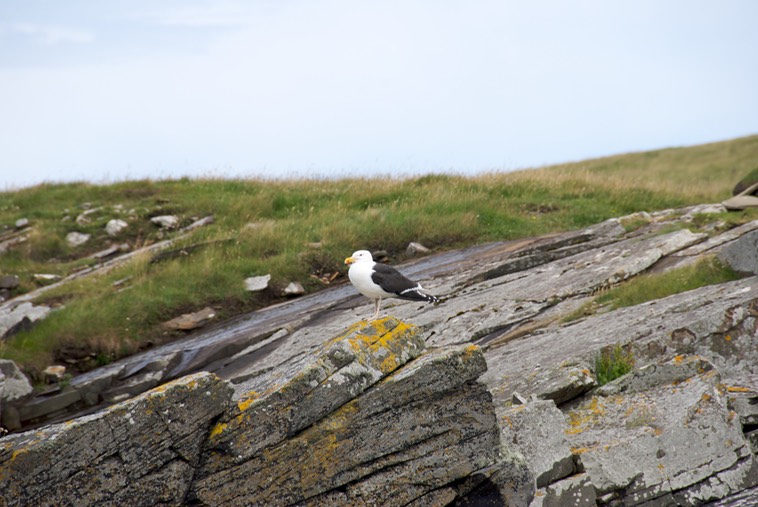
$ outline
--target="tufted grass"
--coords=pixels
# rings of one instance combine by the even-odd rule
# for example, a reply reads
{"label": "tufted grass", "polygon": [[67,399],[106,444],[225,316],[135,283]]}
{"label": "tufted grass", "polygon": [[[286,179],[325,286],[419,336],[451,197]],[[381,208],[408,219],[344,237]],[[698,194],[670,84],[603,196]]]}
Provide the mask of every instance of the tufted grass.
{"label": "tufted grass", "polygon": [[631,350],[625,352],[621,345],[617,344],[612,347],[605,348],[595,357],[595,372],[597,384],[600,386],[604,385],[632,371],[635,365],[635,361]]}
{"label": "tufted grass", "polygon": [[[16,294],[36,289],[33,273],[69,274],[95,262],[85,257],[113,243],[103,230],[110,218],[122,218],[130,224],[117,240],[136,248],[180,234],[159,231],[148,219],[159,214],[178,214],[182,226],[212,213],[216,222],[176,241],[174,249],[184,248],[187,253],[154,261],[145,255],[103,276],[85,278],[46,293],[36,301],[61,307],[41,324],[0,344],[0,356],[16,360],[32,375],[53,362],[80,357],[73,369],[84,370],[181,335],[162,331],[158,324],[178,315],[212,305],[223,318],[281,301],[280,289],[292,281],[300,281],[309,293],[325,287],[320,276],[338,274],[334,284],[345,280],[344,258],[358,248],[388,251],[392,264],[404,260],[407,243],[417,240],[437,252],[488,241],[516,239],[589,226],[603,220],[643,210],[648,211],[723,200],[728,197],[735,182],[752,169],[758,154],[758,135],[724,142],[630,154],[514,172],[493,172],[473,177],[440,174],[409,178],[282,180],[240,180],[194,179],[130,181],[101,186],[84,183],[52,184],[0,193],[0,227],[11,228],[17,218],[28,217],[33,229],[27,241],[0,255],[0,272],[19,274],[22,283]],[[272,289],[253,296],[242,289],[244,277],[271,273]],[[64,242],[67,232],[88,232],[93,238],[83,246],[72,248]],[[75,220],[85,203],[102,210],[90,215],[90,222],[80,226]],[[305,244],[320,243],[318,250]]]}

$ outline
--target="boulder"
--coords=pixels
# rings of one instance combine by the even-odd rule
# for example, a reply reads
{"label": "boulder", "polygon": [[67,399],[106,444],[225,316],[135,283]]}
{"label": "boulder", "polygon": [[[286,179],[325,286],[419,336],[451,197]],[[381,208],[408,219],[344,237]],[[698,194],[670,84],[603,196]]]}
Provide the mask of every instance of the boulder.
{"label": "boulder", "polygon": [[69,232],[65,238],[68,245],[72,247],[76,247],[84,244],[90,239],[91,235],[89,234],[77,232]]}
{"label": "boulder", "polygon": [[28,218],[21,218],[17,220],[16,220],[14,225],[16,229],[22,229],[28,227],[30,223]]}
{"label": "boulder", "polygon": [[13,361],[5,359],[0,359],[0,408],[6,403],[14,401],[25,397],[33,392],[33,388],[26,376],[21,371]]}
{"label": "boulder", "polygon": [[124,228],[128,227],[128,223],[123,220],[119,219],[112,219],[106,224],[105,229],[108,236],[114,237],[119,235]]}
{"label": "boulder", "polygon": [[20,278],[16,275],[2,275],[0,278],[0,289],[5,289],[12,290],[18,287],[20,283]]}
{"label": "boulder", "polygon": [[758,230],[755,230],[743,235],[720,251],[718,256],[721,261],[739,273],[758,274]]}
{"label": "boulder", "polygon": [[271,274],[266,274],[268,275],[250,277],[245,279],[245,289],[250,292],[259,292],[264,290],[268,288],[268,284],[271,278]]}
{"label": "boulder", "polygon": [[285,296],[291,297],[298,296],[305,294],[305,290],[300,282],[292,282],[286,286],[283,292]]}
{"label": "boulder", "polygon": [[46,317],[51,310],[49,307],[42,305],[34,305],[29,302],[22,302],[21,304],[0,307],[0,339],[6,338],[21,330],[30,328],[35,322]]}
{"label": "boulder", "polygon": [[174,215],[163,215],[159,216],[151,217],[150,221],[154,224],[158,226],[163,229],[172,229],[176,228],[179,224],[179,218]]}
{"label": "boulder", "polygon": [[42,373],[43,377],[46,382],[53,383],[59,382],[65,379],[66,371],[66,367],[61,365],[52,365],[45,368]]}
{"label": "boulder", "polygon": [[410,242],[406,249],[406,254],[412,257],[420,254],[426,254],[431,252],[431,250],[420,243],[416,242]]}
{"label": "boulder", "polygon": [[217,311],[210,307],[206,307],[199,311],[191,313],[187,313],[163,323],[162,326],[167,329],[172,330],[182,330],[186,331],[196,329],[205,325],[217,316]]}
{"label": "boulder", "polygon": [[572,475],[575,471],[573,457],[564,433],[568,427],[562,413],[551,399],[546,401],[533,401],[526,404],[498,410],[498,417],[504,441],[523,454],[535,478],[537,488],[543,488],[549,484]]}

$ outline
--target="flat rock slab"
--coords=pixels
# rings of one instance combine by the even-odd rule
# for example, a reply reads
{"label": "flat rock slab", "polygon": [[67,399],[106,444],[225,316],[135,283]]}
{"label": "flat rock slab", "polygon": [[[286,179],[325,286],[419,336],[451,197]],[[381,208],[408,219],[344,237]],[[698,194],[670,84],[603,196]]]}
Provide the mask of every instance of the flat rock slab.
{"label": "flat rock slab", "polygon": [[[514,390],[526,396],[534,394],[546,399],[563,385],[576,383],[578,374],[594,376],[594,359],[603,349],[616,344],[632,348],[638,367],[680,354],[700,354],[714,364],[727,383],[750,387],[753,378],[758,378],[758,336],[755,332],[758,313],[758,276],[732,282],[705,287],[659,300],[594,316],[568,324],[540,331],[485,350],[489,368],[482,378],[489,386],[498,403],[509,403]],[[556,370],[571,371],[575,374],[556,374]],[[589,381],[579,379],[581,384]]]}

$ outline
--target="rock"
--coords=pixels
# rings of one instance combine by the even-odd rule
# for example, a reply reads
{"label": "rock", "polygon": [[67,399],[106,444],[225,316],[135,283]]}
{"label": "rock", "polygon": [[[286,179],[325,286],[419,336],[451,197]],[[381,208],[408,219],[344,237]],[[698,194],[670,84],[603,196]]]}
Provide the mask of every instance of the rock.
{"label": "rock", "polygon": [[419,254],[426,254],[431,252],[431,250],[421,244],[417,242],[410,242],[406,250],[407,255],[411,256],[411,257],[415,256]]}
{"label": "rock", "polygon": [[[706,364],[701,357],[678,357],[659,368],[649,368],[626,375],[632,380],[617,379],[617,384],[627,388],[606,390],[605,396],[593,396],[569,406],[567,414],[570,428],[566,434],[598,492],[604,495],[621,492],[626,506],[655,501],[669,503],[674,497],[686,505],[694,505],[722,497],[758,483],[758,474],[753,473],[754,459],[742,435],[739,420],[730,416],[718,374],[712,367],[700,368]],[[717,480],[723,491],[717,494],[705,487],[709,478]]]}
{"label": "rock", "polygon": [[688,210],[681,218],[681,219],[685,221],[689,221],[693,220],[696,215],[705,214],[715,214],[726,213],[727,209],[721,204],[704,204],[695,206]]}
{"label": "rock", "polygon": [[33,279],[37,282],[44,285],[56,282],[61,280],[63,278],[59,275],[55,274],[35,273],[37,274],[33,274]]}
{"label": "rock", "polygon": [[535,497],[529,507],[562,507],[566,506],[579,507],[596,507],[596,492],[589,476],[585,473],[581,473],[559,481],[548,486],[536,492]]}
{"label": "rock", "polygon": [[179,218],[174,215],[163,215],[161,216],[152,217],[150,220],[153,224],[157,225],[163,229],[172,229],[177,227],[179,223]]}
{"label": "rock", "polygon": [[29,402],[19,407],[19,412],[20,418],[23,423],[28,423],[61,411],[75,404],[81,400],[81,392],[68,388],[64,390],[60,390],[49,395],[36,397]]}
{"label": "rock", "polygon": [[186,231],[190,231],[200,227],[203,227],[214,223],[214,216],[210,215],[203,218],[196,220],[182,230]]}
{"label": "rock", "polygon": [[283,292],[285,296],[300,296],[305,294],[305,290],[300,282],[292,282],[286,286]]}
{"label": "rock", "polygon": [[91,221],[90,215],[99,212],[103,207],[98,207],[96,208],[85,208],[85,211],[78,215],[75,221],[78,225],[83,226],[89,224]]}
{"label": "rock", "polygon": [[66,367],[61,365],[51,365],[44,369],[42,373],[43,377],[47,382],[51,383],[55,383],[64,380],[66,372]]}
{"label": "rock", "polygon": [[736,195],[741,193],[746,190],[751,186],[758,182],[758,168],[755,168],[736,184],[732,191],[732,195]]}
{"label": "rock", "polygon": [[[202,372],[173,382],[106,410],[65,423],[46,427],[35,432],[7,435],[0,443],[0,503],[10,506],[51,504],[62,505],[129,505],[183,504],[199,457],[201,447],[212,421],[227,409],[231,392],[229,386],[213,375]],[[54,448],[55,460],[50,460],[50,449]]]}
{"label": "rock", "polygon": [[13,361],[5,359],[0,359],[0,407],[9,402],[15,401],[25,397],[33,392],[33,388],[27,378]]}
{"label": "rock", "polygon": [[266,274],[268,275],[250,277],[245,279],[245,289],[250,292],[259,292],[264,290],[268,288],[268,284],[271,278],[271,274]]}
{"label": "rock", "polygon": [[380,262],[386,263],[389,259],[388,251],[384,250],[377,250],[372,252],[372,256],[375,261]]}
{"label": "rock", "polygon": [[49,307],[41,305],[36,306],[29,302],[23,302],[14,306],[6,306],[0,307],[0,339],[5,338],[14,334],[23,328],[29,328],[33,323],[46,317],[51,310]]}
{"label": "rock", "polygon": [[5,289],[12,290],[18,287],[20,283],[20,278],[16,275],[4,275],[0,277],[0,289]]}
{"label": "rock", "polygon": [[113,245],[103,250],[97,252],[91,255],[90,258],[98,260],[102,260],[121,252],[125,252],[129,251],[130,247],[128,243],[124,243],[117,245]]}
{"label": "rock", "polygon": [[501,428],[503,440],[523,455],[535,477],[537,487],[542,488],[574,473],[574,461],[564,432],[568,427],[563,415],[552,400],[536,401],[510,408],[497,410]]}
{"label": "rock", "polygon": [[[46,503],[83,505],[118,504],[264,504],[301,503],[311,505],[374,505],[388,500],[409,504],[450,503],[467,493],[459,485],[467,481],[503,485],[499,498],[517,499],[524,505],[531,500],[534,485],[525,463],[501,445],[490,393],[476,379],[487,368],[480,348],[472,346],[451,347],[424,353],[424,343],[416,328],[389,318],[371,323],[362,322],[323,344],[315,354],[276,368],[236,386],[233,393],[229,384],[206,372],[185,377],[94,414],[26,433],[9,435],[0,441],[0,502],[10,506]],[[76,398],[76,390],[50,396],[59,406]],[[26,409],[23,419],[40,414]]]}
{"label": "rock", "polygon": [[120,234],[122,230],[128,227],[128,223],[123,220],[119,219],[112,219],[107,223],[105,228],[106,232],[109,236],[114,237]]}
{"label": "rock", "polygon": [[[206,453],[188,497],[204,504],[219,504],[231,497],[239,504],[376,504],[390,497],[397,504],[407,504],[497,461],[499,445],[494,413],[487,401],[488,393],[475,379],[486,367],[480,350],[475,347],[443,348],[410,361],[423,351],[423,342],[415,329],[392,319],[383,319],[369,324],[360,322],[338,338],[326,342],[315,355],[258,376],[236,387],[235,408],[213,428]],[[441,498],[450,498],[451,491],[445,490]],[[234,486],[244,480],[245,489]]]}
{"label": "rock", "polygon": [[22,229],[28,227],[30,223],[28,219],[26,218],[21,218],[15,221],[15,228],[18,229]]}
{"label": "rock", "polygon": [[722,249],[718,256],[723,263],[729,266],[734,270],[740,273],[758,274],[758,230],[753,231],[745,234]]}
{"label": "rock", "polygon": [[197,312],[184,314],[162,324],[163,327],[170,330],[189,330],[196,329],[205,325],[217,315],[216,311],[212,307],[207,307]]}
{"label": "rock", "polygon": [[76,247],[81,245],[85,243],[90,239],[91,235],[83,233],[76,232],[72,232],[67,234],[66,239],[67,244],[72,247]]}

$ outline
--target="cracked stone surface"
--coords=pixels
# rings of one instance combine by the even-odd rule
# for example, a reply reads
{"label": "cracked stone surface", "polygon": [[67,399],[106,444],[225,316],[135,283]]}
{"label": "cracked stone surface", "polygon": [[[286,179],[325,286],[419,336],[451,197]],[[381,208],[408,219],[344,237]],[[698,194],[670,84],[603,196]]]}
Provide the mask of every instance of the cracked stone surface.
{"label": "cracked stone surface", "polygon": [[[63,411],[98,402],[106,392],[134,397],[143,388],[202,369],[215,372],[233,388],[231,407],[215,416],[192,470],[192,484],[175,479],[175,490],[163,496],[213,504],[257,503],[258,499],[312,505],[380,503],[394,495],[411,505],[529,505],[694,505],[731,498],[740,506],[755,498],[758,400],[758,277],[751,276],[604,313],[566,318],[595,294],[640,274],[669,270],[717,254],[727,262],[752,262],[750,247],[758,220],[722,232],[719,227],[700,227],[709,234],[682,228],[694,214],[719,210],[701,207],[613,219],[583,230],[537,238],[484,245],[415,260],[399,268],[443,300],[437,306],[397,300],[384,301],[381,321],[360,321],[373,313],[372,304],[346,284],[193,333],[190,337],[72,379],[70,387],[82,396]],[[633,372],[599,388],[594,358],[616,345],[634,356]],[[166,460],[160,470],[168,477],[184,477],[186,461]],[[413,420],[439,419],[445,431],[421,424],[403,431],[377,429],[402,427]],[[306,465],[299,473],[278,464],[293,458]],[[145,475],[144,488],[159,488],[161,475]],[[105,456],[103,468],[119,470],[113,456]],[[642,220],[645,225],[628,233],[622,225]],[[513,392],[519,392],[527,405],[513,406]],[[394,337],[379,348],[376,336]],[[397,485],[411,483],[409,493],[400,493]],[[484,430],[494,419],[497,431]],[[244,492],[229,492],[242,483]]]}

